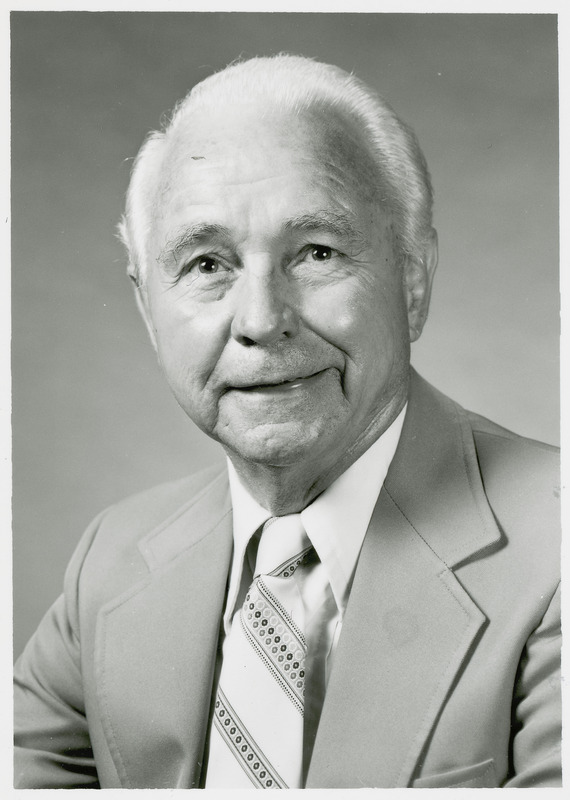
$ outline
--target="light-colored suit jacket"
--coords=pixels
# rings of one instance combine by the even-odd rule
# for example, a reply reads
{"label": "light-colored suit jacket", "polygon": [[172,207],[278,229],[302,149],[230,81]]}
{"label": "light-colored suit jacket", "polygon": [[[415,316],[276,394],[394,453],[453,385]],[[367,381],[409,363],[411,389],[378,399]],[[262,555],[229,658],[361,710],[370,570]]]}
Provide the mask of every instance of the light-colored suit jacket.
{"label": "light-colored suit jacket", "polygon": [[[402,436],[363,542],[307,777],[307,787],[430,787],[553,786],[560,782],[559,572],[558,460],[553,448],[526,440],[465,411],[414,375]],[[132,497],[100,515],[83,537],[66,574],[65,593],[46,616],[16,667],[16,785],[22,787],[191,787],[200,785],[218,639],[232,548],[232,517],[227,475],[218,469]]]}

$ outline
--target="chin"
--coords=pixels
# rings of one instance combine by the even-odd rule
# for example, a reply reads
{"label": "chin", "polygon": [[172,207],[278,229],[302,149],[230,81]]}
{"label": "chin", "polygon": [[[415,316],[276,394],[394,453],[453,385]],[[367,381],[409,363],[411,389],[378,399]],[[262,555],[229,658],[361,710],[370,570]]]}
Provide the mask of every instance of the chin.
{"label": "chin", "polygon": [[[219,441],[224,447],[244,460],[266,466],[287,467],[310,459],[325,446],[325,431],[326,426],[325,421],[308,426],[302,425],[297,422],[275,423],[263,424],[242,432],[225,430],[224,435],[219,437]],[[330,430],[328,430],[326,438],[331,439]]]}

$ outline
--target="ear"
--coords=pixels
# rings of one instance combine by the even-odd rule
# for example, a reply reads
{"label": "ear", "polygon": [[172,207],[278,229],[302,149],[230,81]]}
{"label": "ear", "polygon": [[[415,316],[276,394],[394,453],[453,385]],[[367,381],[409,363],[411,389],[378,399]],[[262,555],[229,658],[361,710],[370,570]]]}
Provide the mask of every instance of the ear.
{"label": "ear", "polygon": [[156,335],[148,302],[148,299],[144,284],[141,284],[137,276],[129,269],[128,273],[133,283],[135,298],[138,308],[147,329],[153,347],[156,353],[157,351]]}
{"label": "ear", "polygon": [[416,341],[421,335],[428,313],[433,278],[438,261],[437,231],[432,228],[425,246],[423,258],[419,261],[411,260],[406,264],[404,280],[408,313],[409,333],[410,342]]}

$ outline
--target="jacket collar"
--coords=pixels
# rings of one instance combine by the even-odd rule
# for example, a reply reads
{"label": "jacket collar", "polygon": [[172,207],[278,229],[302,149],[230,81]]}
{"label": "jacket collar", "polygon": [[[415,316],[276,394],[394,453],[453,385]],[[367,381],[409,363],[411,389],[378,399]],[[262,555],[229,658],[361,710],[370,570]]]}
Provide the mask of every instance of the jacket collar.
{"label": "jacket collar", "polygon": [[227,519],[231,512],[231,501],[226,471],[223,466],[210,469],[211,478],[201,490],[140,541],[138,547],[150,570],[155,570],[175,561],[178,556],[191,549],[203,539],[216,530],[222,520]]}
{"label": "jacket collar", "polygon": [[408,409],[398,448],[387,475],[385,489],[394,502],[417,532],[449,568],[455,567],[482,550],[497,545],[502,539],[486,497],[480,473],[472,431],[467,414],[461,407],[435,389],[412,370],[411,374]]}

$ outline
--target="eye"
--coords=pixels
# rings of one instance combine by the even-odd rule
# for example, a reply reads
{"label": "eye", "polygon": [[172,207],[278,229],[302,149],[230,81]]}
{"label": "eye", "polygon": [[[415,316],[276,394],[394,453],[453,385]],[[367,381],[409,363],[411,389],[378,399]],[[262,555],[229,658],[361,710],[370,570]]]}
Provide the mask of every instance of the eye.
{"label": "eye", "polygon": [[321,262],[329,260],[332,256],[333,252],[332,248],[326,246],[320,245],[314,245],[311,250],[311,255],[314,260]]}
{"label": "eye", "polygon": [[212,274],[218,271],[219,266],[215,259],[209,256],[203,256],[195,262],[199,272],[206,274]]}

